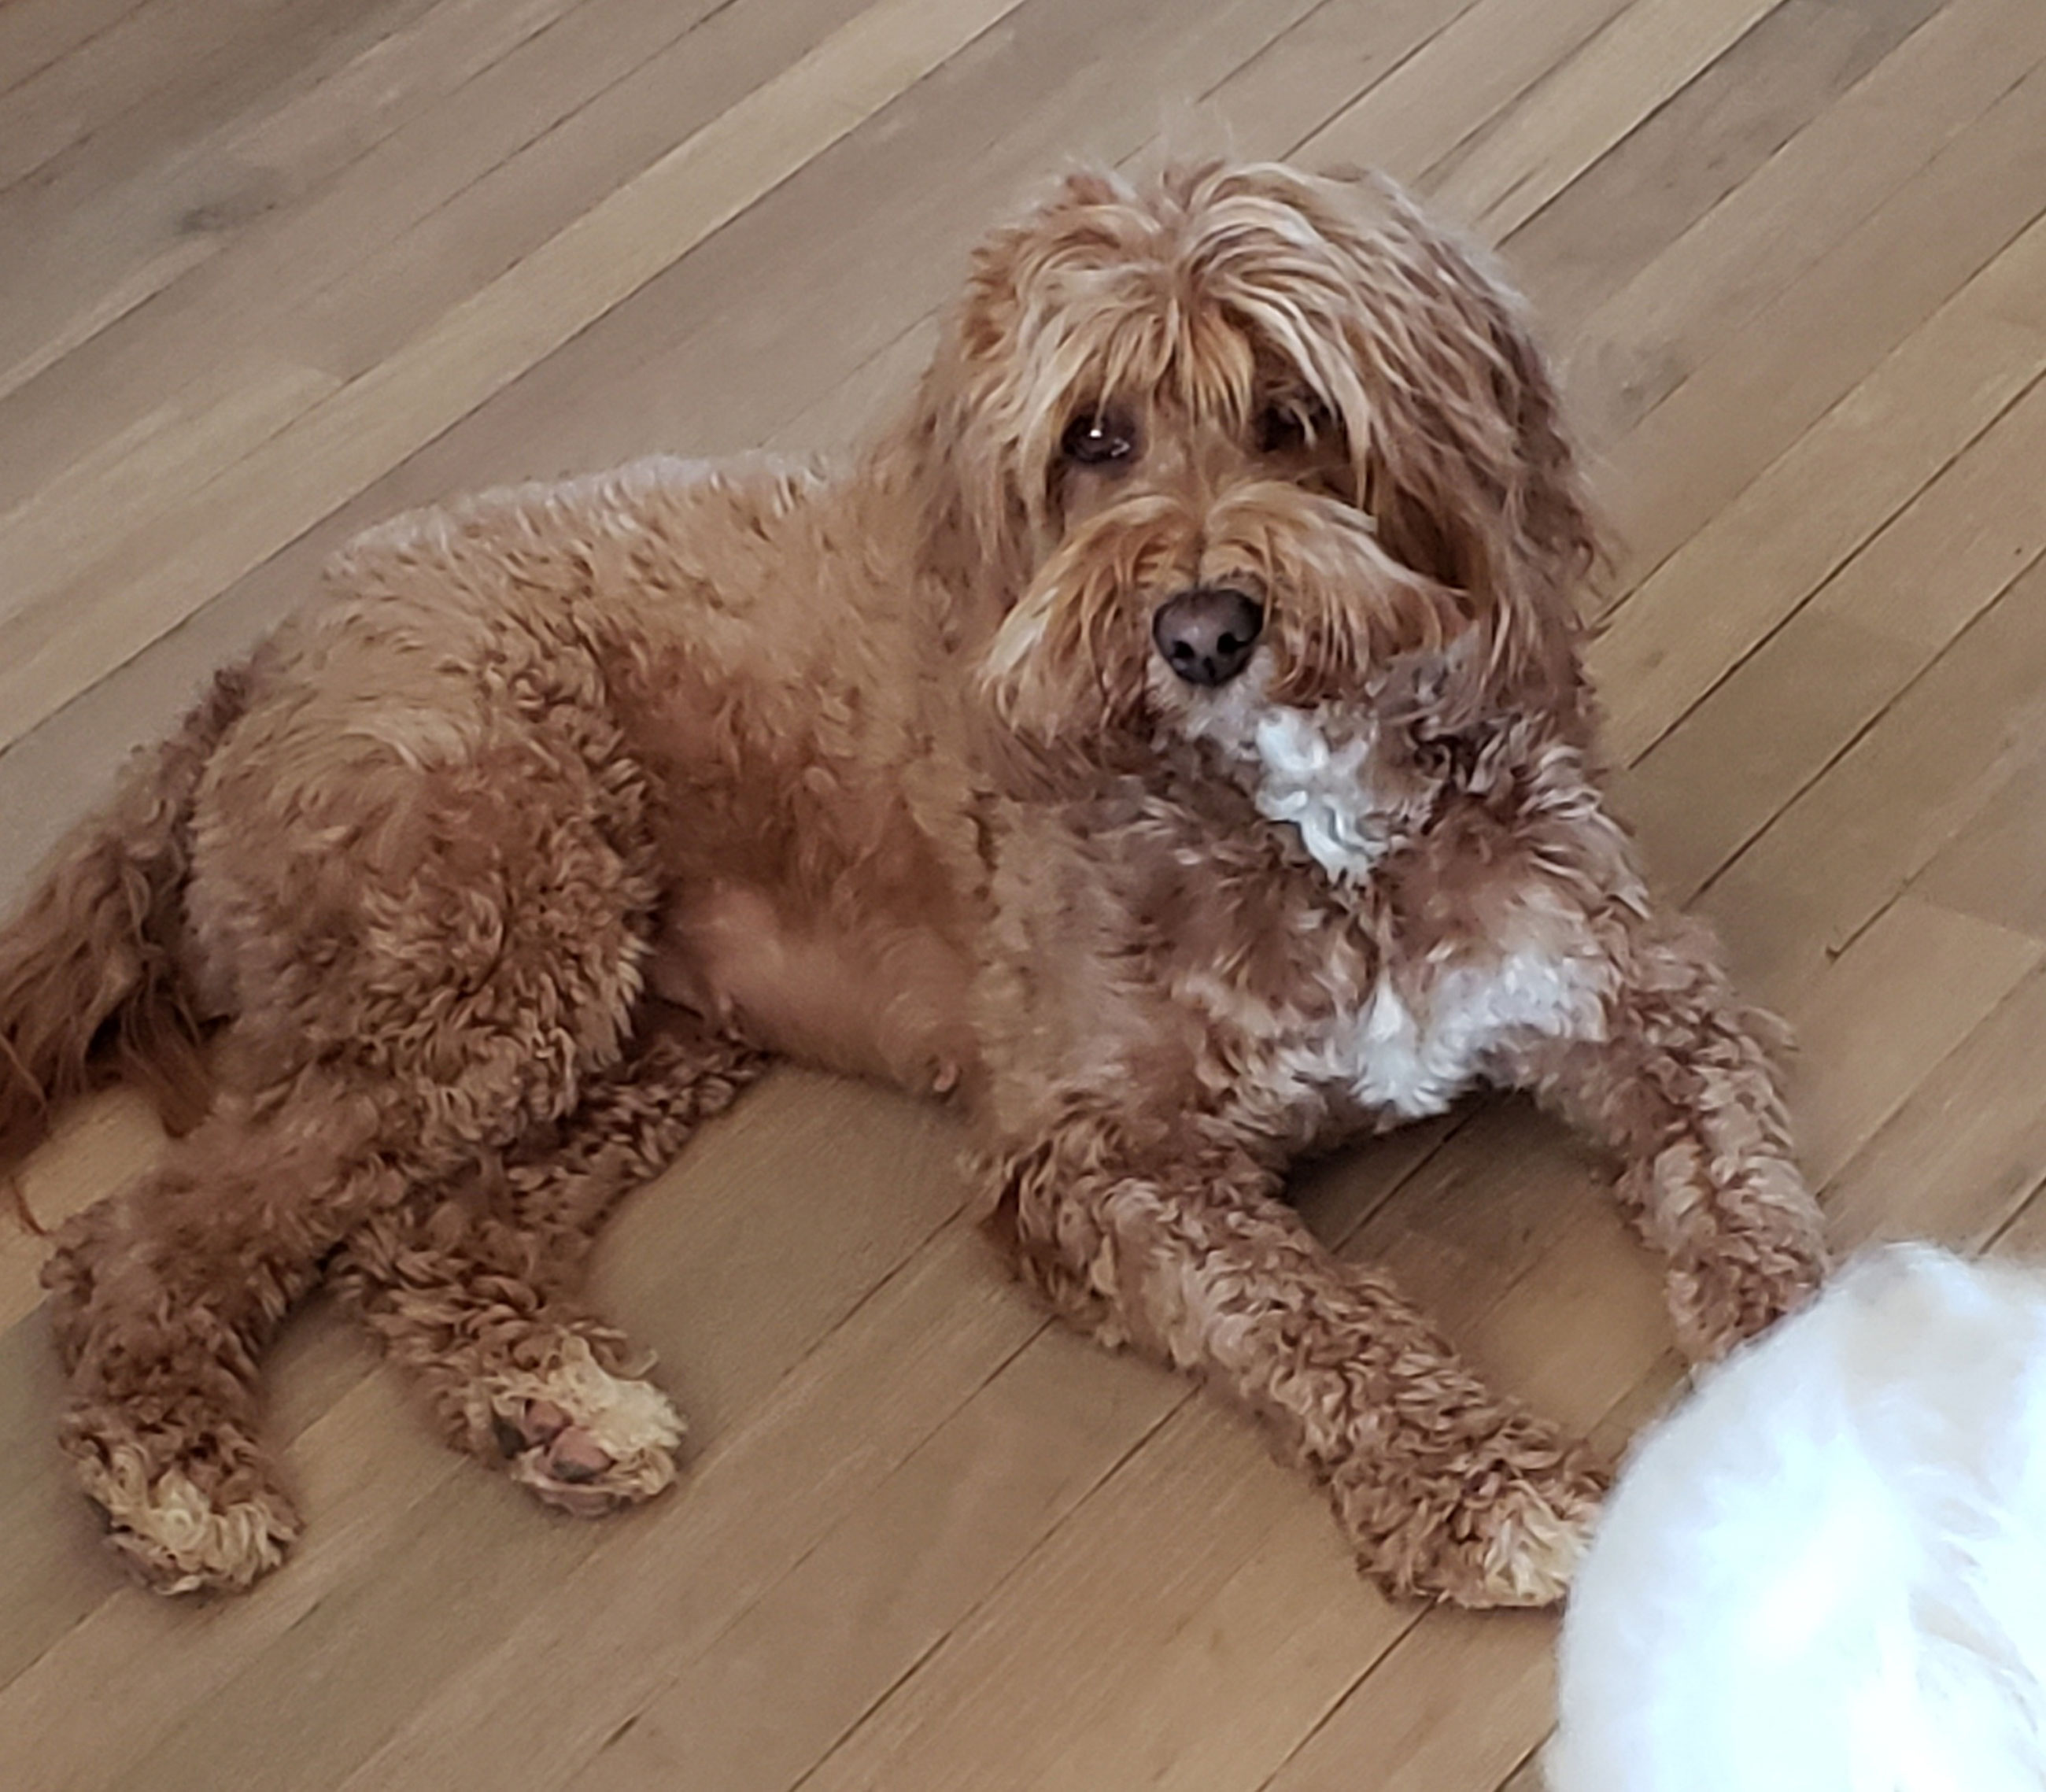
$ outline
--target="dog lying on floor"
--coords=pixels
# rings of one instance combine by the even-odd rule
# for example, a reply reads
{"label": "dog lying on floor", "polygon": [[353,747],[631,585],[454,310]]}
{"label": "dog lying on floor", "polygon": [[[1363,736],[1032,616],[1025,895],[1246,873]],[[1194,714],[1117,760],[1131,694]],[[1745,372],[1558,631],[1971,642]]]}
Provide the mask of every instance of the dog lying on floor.
{"label": "dog lying on floor", "polygon": [[2027,1792],[2046,1784],[2046,1276],[2009,1264],[1971,1264],[1923,1246],[1890,1249],[1851,1266],[1812,1307],[1708,1377],[1700,1392],[1646,1438],[1623,1472],[1570,1598],[1562,1647],[1561,1725],[1546,1763],[1554,1792]]}
{"label": "dog lying on floor", "polygon": [[573,1287],[604,1213],[776,1054],[955,1095],[972,1114],[986,1207],[1025,1279],[1073,1323],[1217,1384],[1322,1481],[1365,1570],[1389,1589],[1480,1605],[1554,1601],[1578,1556],[1601,1486],[1585,1454],[1480,1381],[1376,1271],[1324,1250],[1281,1199],[1288,1161],[1346,1134],[1438,1112],[1479,1083],[1531,1090],[1619,1155],[1621,1200],[1660,1252],[1683,1345],[1708,1357],[1774,1321],[1816,1282],[1820,1228],[1789,1151],[1776,1076],[1701,927],[1654,906],[1600,786],[1573,603],[1593,544],[1551,380],[1512,295],[1390,187],[1261,166],[1195,165],[1145,182],[1082,172],[980,248],[942,344],[903,414],[845,466],[659,460],[401,518],[341,552],[322,598],[233,670],[71,844],[0,946],[0,1160],[23,1153],[65,1098],[122,1075],[188,1090],[207,1031],[210,1104],[156,1172],[70,1224],[45,1273],[71,1391],[61,1439],[118,1547],[160,1589],[244,1585],[280,1560],[299,1523],[253,1428],[258,1356],[287,1311],[326,1277],[419,1380],[450,1437],[561,1506],[599,1512],[666,1485],[681,1423]]}

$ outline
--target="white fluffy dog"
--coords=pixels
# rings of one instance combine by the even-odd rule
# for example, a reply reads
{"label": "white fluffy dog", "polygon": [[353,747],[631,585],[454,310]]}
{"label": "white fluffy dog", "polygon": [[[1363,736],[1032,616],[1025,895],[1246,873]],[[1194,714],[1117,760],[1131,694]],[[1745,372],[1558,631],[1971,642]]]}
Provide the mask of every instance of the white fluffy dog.
{"label": "white fluffy dog", "polygon": [[2006,1264],[1969,1264],[1927,1246],[1897,1246],[1872,1253],[1843,1275],[1816,1304],[1733,1358],[1643,1442],[1623,1474],[1571,1598],[1561,1647],[1561,1726],[1546,1763],[1556,1792],[2009,1792],[2046,1787],[2046,1276]]}

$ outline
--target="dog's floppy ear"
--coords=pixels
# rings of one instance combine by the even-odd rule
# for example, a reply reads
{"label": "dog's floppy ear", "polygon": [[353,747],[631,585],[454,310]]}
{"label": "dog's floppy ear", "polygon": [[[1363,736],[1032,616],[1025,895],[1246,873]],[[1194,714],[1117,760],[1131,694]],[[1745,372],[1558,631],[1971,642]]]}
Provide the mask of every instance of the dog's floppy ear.
{"label": "dog's floppy ear", "polygon": [[948,562],[937,568],[948,585],[998,591],[1004,602],[1013,602],[1028,581],[1044,519],[1043,475],[1048,449],[1064,420],[1047,414],[1048,387],[1056,370],[1040,366],[1025,315],[1025,287],[1030,265],[1060,241],[1062,224],[1120,196],[1112,176],[1084,170],[1074,172],[1021,220],[994,230],[974,249],[965,289],[944,322],[939,345],[920,384],[905,435],[922,491],[930,550]]}
{"label": "dog's floppy ear", "polygon": [[1029,580],[1028,520],[1007,473],[977,438],[975,419],[949,339],[919,381],[908,413],[892,438],[894,464],[920,520],[918,550],[924,570],[948,597],[944,631],[950,644],[991,633]]}
{"label": "dog's floppy ear", "polygon": [[991,233],[974,250],[964,291],[946,319],[936,353],[921,383],[908,434],[925,491],[929,539],[983,587],[999,589],[1013,603],[1052,540],[1049,475],[1075,385],[1094,350],[1075,323],[1089,315],[1064,288],[1063,276],[1126,254],[1125,233],[1141,226],[1128,187],[1108,171],[1081,168],[1070,173],[1019,219]]}
{"label": "dog's floppy ear", "polygon": [[1554,381],[1518,298],[1477,252],[1433,224],[1390,182],[1373,176],[1314,183],[1334,214],[1315,222],[1346,264],[1356,285],[1361,324],[1354,350],[1369,416],[1351,438],[1360,501],[1373,517],[1380,543],[1404,564],[1468,596],[1485,651],[1462,655],[1472,680],[1523,693],[1531,680],[1560,696],[1575,682],[1576,587],[1595,559],[1596,541]]}

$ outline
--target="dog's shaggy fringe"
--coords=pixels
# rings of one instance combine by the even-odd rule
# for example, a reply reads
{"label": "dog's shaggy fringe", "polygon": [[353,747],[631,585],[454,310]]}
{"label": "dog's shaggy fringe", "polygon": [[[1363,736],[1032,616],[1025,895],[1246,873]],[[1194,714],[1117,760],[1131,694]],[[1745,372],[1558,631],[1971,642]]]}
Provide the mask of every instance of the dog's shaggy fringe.
{"label": "dog's shaggy fringe", "polygon": [[1376,1269],[1332,1257],[1283,1200],[1288,1163],[1354,1132],[1438,1111],[1480,1083],[1527,1088],[1620,1157],[1622,1203],[1662,1253],[1680,1340],[1703,1357],[1763,1327],[1812,1288],[1823,1257],[1760,1022],[1735,998],[1706,929],[1658,910],[1604,798],[1573,601],[1595,545],[1554,389],[1520,306],[1492,268],[1382,184],[1206,164],[1136,183],[1083,171],[981,246],[940,348],[905,409],[848,465],[652,460],[596,477],[496,492],[373,529],[336,556],[323,597],[284,625],[76,837],[0,946],[0,1161],[19,1160],[67,1099],[113,1078],[151,1082],[180,1137],[156,1171],[67,1225],[44,1274],[71,1392],[60,1435],[116,1546],[158,1587],[243,1586],[282,1558],[299,1520],[257,1432],[257,1363],[278,1323],[327,1276],[415,1377],[447,1435],[569,1510],[605,1511],[666,1485],[682,1425],[616,1334],[578,1303],[575,1274],[603,1215],[777,1054],[952,1098],[971,1115],[982,1206],[1026,1281],[1077,1326],[1195,1373],[1245,1406],[1323,1485],[1362,1566],[1389,1589],[1483,1605],[1557,1598],[1595,1512],[1601,1474],[1586,1450],[1485,1384]]}

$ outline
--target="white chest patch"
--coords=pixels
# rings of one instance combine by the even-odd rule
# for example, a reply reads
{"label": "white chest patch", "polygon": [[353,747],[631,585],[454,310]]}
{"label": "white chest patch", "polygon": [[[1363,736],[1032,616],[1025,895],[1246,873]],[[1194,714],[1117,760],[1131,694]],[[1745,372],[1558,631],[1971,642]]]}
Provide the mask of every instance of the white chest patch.
{"label": "white chest patch", "polygon": [[1339,1088],[1364,1108],[1412,1119],[1440,1112],[1488,1073],[1500,1052],[1519,1039],[1597,1037],[1602,1031],[1606,978],[1597,961],[1519,950],[1487,963],[1450,965],[1440,969],[1411,1002],[1382,975],[1365,1005],[1318,1037],[1281,1046],[1276,1067],[1282,1079],[1318,1089]]}
{"label": "white chest patch", "polygon": [[1309,853],[1332,879],[1359,880],[1369,875],[1390,844],[1388,818],[1372,799],[1367,772],[1376,742],[1375,731],[1363,733],[1333,747],[1308,716],[1298,710],[1279,709],[1258,720],[1251,736],[1260,771],[1252,800],[1265,819],[1295,827]]}
{"label": "white chest patch", "polygon": [[[1603,1037],[1612,968],[1589,939],[1575,942],[1553,913],[1514,937],[1478,940],[1445,963],[1392,960],[1396,975],[1383,971],[1333,1023],[1308,1027],[1216,984],[1191,987],[1216,1015],[1263,1044],[1272,1080],[1265,1091],[1281,1112],[1337,1095],[1370,1112],[1408,1119],[1438,1113],[1498,1069],[1515,1046],[1543,1039]],[[1254,668],[1191,716],[1189,732],[1224,751],[1260,816],[1295,829],[1306,851],[1333,883],[1353,890],[1369,884],[1385,857],[1425,823],[1430,792],[1382,763],[1379,729],[1371,716],[1356,709],[1332,716],[1275,704]]]}
{"label": "white chest patch", "polygon": [[1221,747],[1237,767],[1257,813],[1270,821],[1293,827],[1316,864],[1334,882],[1359,882],[1366,879],[1386,854],[1399,828],[1411,821],[1379,785],[1373,762],[1380,745],[1377,727],[1367,717],[1353,716],[1333,740],[1316,713],[1273,704],[1267,693],[1269,670],[1256,662],[1252,670],[1205,705],[1190,719],[1190,732]]}

